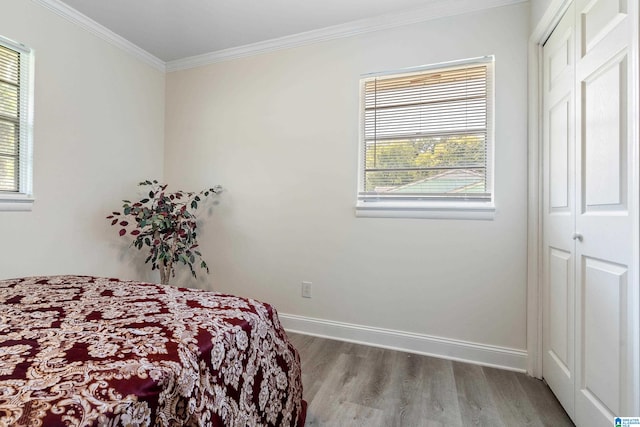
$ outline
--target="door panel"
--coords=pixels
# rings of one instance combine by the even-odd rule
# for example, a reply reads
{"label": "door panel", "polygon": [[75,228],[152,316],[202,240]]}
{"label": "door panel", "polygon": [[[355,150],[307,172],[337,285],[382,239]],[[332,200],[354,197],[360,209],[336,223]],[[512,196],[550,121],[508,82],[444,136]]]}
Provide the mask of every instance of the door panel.
{"label": "door panel", "polygon": [[625,149],[626,144],[627,66],[626,56],[615,59],[584,80],[582,91],[584,109],[583,114],[583,135],[584,147],[583,151],[584,173],[583,197],[584,202],[583,213],[593,209],[602,210],[625,209],[623,198],[626,194],[626,162]]}
{"label": "door panel", "polygon": [[606,36],[608,32],[613,28],[626,16],[627,10],[627,0],[596,0],[588,3],[582,11],[583,48],[582,53],[584,55],[590,51],[593,46]]}
{"label": "door panel", "polygon": [[575,59],[577,105],[581,105],[576,118],[576,174],[576,195],[578,208],[575,221],[576,232],[584,237],[576,241],[575,256],[578,267],[576,271],[576,304],[575,419],[578,426],[610,426],[614,416],[634,415],[637,405],[633,404],[630,374],[636,370],[628,343],[632,341],[632,320],[627,309],[630,277],[637,277],[633,234],[636,229],[629,201],[633,199],[630,189],[636,163],[635,157],[637,142],[630,139],[634,132],[632,122],[636,120],[630,93],[634,83],[631,78],[629,54],[631,50],[633,28],[628,10],[630,3],[617,0],[576,0],[576,28],[580,54]]}
{"label": "door panel", "polygon": [[575,268],[574,243],[571,238],[575,220],[575,74],[574,66],[575,54],[573,6],[571,6],[546,43],[543,52],[544,69],[543,82],[544,92],[543,147],[543,261],[543,376],[569,415],[573,417],[574,397],[574,373],[575,333],[574,318],[575,296]]}
{"label": "door panel", "polygon": [[583,371],[581,377],[581,393],[590,403],[599,407],[600,412],[606,412],[609,420],[622,413],[620,394],[625,379],[622,374],[624,364],[620,356],[626,352],[626,346],[622,345],[625,341],[625,327],[627,320],[625,304],[627,292],[627,267],[605,261],[585,257],[583,266],[582,307],[583,340],[580,355],[583,365]]}
{"label": "door panel", "polygon": [[567,314],[571,311],[570,306],[570,297],[574,295],[570,288],[574,278],[572,267],[573,265],[571,253],[553,248],[550,248],[549,267],[549,285],[550,289],[548,302],[550,322],[549,331],[549,351],[554,358],[554,362],[564,371],[567,381],[571,381],[571,375],[569,361],[574,352],[569,348],[570,336],[569,329],[571,325]]}
{"label": "door panel", "polygon": [[569,184],[570,180],[569,173],[569,140],[570,100],[564,97],[560,102],[551,108],[549,114],[549,127],[550,131],[549,138],[552,143],[549,144],[550,180],[553,184],[550,189],[549,195],[550,199],[549,204],[552,212],[565,211],[569,209]]}
{"label": "door panel", "polygon": [[550,38],[550,42],[545,43],[545,65],[547,78],[546,82],[548,87],[547,90],[550,91],[558,84],[562,82],[562,76],[566,77],[566,73],[572,73],[574,51],[573,50],[573,26],[565,23],[554,30],[554,34]]}

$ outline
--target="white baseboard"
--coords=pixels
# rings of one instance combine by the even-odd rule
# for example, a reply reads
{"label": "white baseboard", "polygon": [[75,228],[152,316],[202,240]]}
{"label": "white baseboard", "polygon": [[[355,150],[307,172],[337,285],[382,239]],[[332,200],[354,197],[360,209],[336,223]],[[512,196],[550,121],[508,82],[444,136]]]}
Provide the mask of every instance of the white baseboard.
{"label": "white baseboard", "polygon": [[380,328],[306,317],[295,315],[279,313],[280,322],[287,331],[326,338],[385,348],[487,366],[519,372],[526,372],[527,354],[526,350],[520,350],[420,334]]}

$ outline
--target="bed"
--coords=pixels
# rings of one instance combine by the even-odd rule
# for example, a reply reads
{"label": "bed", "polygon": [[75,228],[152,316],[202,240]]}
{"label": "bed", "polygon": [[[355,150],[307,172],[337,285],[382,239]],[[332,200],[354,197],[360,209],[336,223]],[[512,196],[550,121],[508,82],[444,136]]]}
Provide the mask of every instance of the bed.
{"label": "bed", "polygon": [[276,311],[269,305],[254,300],[200,290],[85,276],[53,276],[24,278],[0,281],[0,425],[35,426],[303,426],[307,405],[302,399],[300,359],[279,322]]}

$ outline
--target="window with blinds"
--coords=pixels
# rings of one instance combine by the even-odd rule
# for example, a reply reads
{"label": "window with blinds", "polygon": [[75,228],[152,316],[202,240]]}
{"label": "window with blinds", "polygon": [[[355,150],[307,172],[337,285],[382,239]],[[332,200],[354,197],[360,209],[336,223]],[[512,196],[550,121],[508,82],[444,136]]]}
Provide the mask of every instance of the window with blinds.
{"label": "window with blinds", "polygon": [[492,141],[493,57],[487,57],[441,66],[429,66],[407,72],[366,77],[362,80],[362,131],[359,200],[363,202],[372,201],[463,201],[490,202],[492,198]]}
{"label": "window with blinds", "polygon": [[0,38],[0,195],[28,195],[30,191],[31,170],[30,141],[31,124],[30,117],[30,100],[29,96],[30,86],[30,52],[22,46],[7,40]]}

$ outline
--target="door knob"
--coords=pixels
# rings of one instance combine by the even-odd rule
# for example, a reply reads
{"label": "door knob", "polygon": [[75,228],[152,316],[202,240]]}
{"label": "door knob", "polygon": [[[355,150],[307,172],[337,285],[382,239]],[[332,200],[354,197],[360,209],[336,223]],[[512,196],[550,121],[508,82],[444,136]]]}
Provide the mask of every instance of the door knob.
{"label": "door knob", "polygon": [[575,232],[574,234],[573,232],[572,238],[573,240],[577,240],[581,242],[583,241],[583,235],[579,233]]}

